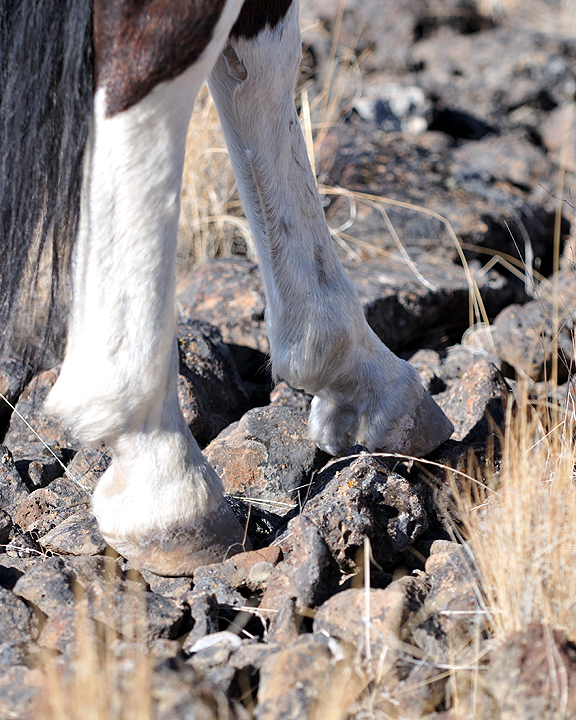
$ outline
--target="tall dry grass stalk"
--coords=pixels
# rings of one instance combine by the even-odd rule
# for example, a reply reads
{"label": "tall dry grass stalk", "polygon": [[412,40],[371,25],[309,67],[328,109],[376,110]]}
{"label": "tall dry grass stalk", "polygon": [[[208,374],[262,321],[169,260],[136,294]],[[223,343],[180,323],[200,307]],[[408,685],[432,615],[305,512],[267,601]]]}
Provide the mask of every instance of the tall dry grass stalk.
{"label": "tall dry grass stalk", "polygon": [[110,583],[106,601],[110,612],[123,612],[124,618],[122,634],[109,627],[89,619],[87,599],[80,587],[76,588],[74,649],[65,659],[46,653],[44,657],[45,682],[35,705],[33,720],[151,720],[155,717],[152,690],[152,671],[155,661],[148,651],[145,639],[147,622],[144,598],[141,591],[130,591],[130,611],[125,607],[120,611],[119,599],[115,596],[114,583]]}
{"label": "tall dry grass stalk", "polygon": [[203,85],[198,96],[187,136],[186,157],[184,167],[179,228],[178,262],[182,268],[215,257],[241,253],[253,256],[253,246],[248,224],[243,215],[225,142],[214,103],[205,85]]}
{"label": "tall dry grass stalk", "polygon": [[506,425],[501,471],[492,480],[494,487],[475,493],[475,503],[471,503],[469,494],[459,496],[459,513],[469,540],[470,548],[482,578],[482,587],[495,641],[503,641],[510,633],[526,628],[530,622],[539,622],[564,630],[569,638],[576,639],[576,493],[574,470],[576,459],[574,398],[569,399],[568,410],[562,413],[555,407],[542,407],[538,413],[530,406],[525,389],[521,389],[517,405],[510,404]]}

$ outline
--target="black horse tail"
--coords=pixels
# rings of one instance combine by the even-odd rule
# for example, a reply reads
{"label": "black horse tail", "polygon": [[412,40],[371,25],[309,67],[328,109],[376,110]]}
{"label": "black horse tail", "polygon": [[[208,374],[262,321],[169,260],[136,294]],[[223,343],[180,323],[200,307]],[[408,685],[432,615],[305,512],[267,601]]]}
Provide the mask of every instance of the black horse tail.
{"label": "black horse tail", "polygon": [[[61,310],[69,293],[69,269],[71,254],[78,227],[84,150],[88,134],[93,101],[92,24],[92,0],[3,0],[0,15],[0,350],[23,352],[27,340],[33,339],[29,359],[38,363],[48,347],[52,334],[63,338]],[[42,310],[35,314],[32,309],[39,303]]]}

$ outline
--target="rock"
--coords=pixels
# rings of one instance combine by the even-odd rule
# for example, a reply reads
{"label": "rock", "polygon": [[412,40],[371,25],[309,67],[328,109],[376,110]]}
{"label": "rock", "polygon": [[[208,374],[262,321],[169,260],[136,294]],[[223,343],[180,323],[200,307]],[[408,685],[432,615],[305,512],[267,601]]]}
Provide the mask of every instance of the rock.
{"label": "rock", "polygon": [[479,179],[488,184],[501,182],[524,188],[532,189],[539,182],[547,180],[550,174],[550,162],[543,150],[533,144],[522,129],[499,136],[489,136],[477,141],[464,144],[454,150],[452,156],[454,162],[453,175],[463,187],[469,185],[473,188],[477,186]]}
{"label": "rock", "polygon": [[48,487],[35,490],[22,502],[18,506],[13,514],[14,521],[25,531],[36,531],[39,536],[44,536],[63,521],[81,510],[89,513],[90,496],[83,488],[67,477],[62,477],[52,482]]}
{"label": "rock", "polygon": [[386,82],[378,83],[373,81],[364,84],[362,96],[354,101],[353,107],[363,120],[374,123],[387,132],[402,131],[411,134],[419,134],[427,129],[432,105],[420,87],[393,82]]}
{"label": "rock", "polygon": [[486,442],[489,436],[494,434],[494,429],[503,427],[508,390],[500,371],[491,363],[477,362],[464,374],[460,380],[444,393],[436,396],[436,401],[454,425],[455,429],[451,439],[458,441],[461,440],[467,443]]}
{"label": "rock", "polygon": [[319,605],[337,590],[340,577],[339,568],[319,530],[309,518],[304,515],[299,515],[289,523],[287,532],[283,539],[289,548],[289,554],[287,559],[279,563],[270,575],[260,606],[260,611],[263,616],[270,619],[269,635],[270,641],[284,644],[292,640],[299,634],[303,618],[308,614],[306,611]]}
{"label": "rock", "polygon": [[[417,136],[395,133],[391,135],[352,119],[329,131],[323,143],[320,169],[328,185],[409,204],[402,206],[386,203],[374,207],[374,200],[356,197],[357,209],[350,235],[372,245],[375,249],[353,246],[362,255],[361,272],[365,261],[383,251],[391,258],[386,261],[389,271],[392,263],[407,275],[410,271],[398,247],[398,241],[412,258],[418,260],[421,253],[433,254],[437,264],[442,260],[460,261],[457,245],[439,216],[448,221],[470,259],[477,258],[484,264],[497,252],[510,255],[522,262],[525,258],[525,238],[529,238],[530,252],[539,271],[547,275],[553,268],[554,211],[549,196],[539,187],[537,177],[532,178],[533,191],[469,171],[465,163],[454,157],[451,143],[446,135],[429,131]],[[477,279],[490,317],[511,302],[524,300],[523,291],[518,280],[506,279],[492,269],[484,276],[478,275]],[[331,193],[328,197],[330,204],[326,212],[330,224],[337,227],[350,221],[349,201],[345,196]],[[428,257],[420,274],[441,291],[432,295],[434,306],[446,300],[440,289],[448,287],[448,279],[428,268]],[[468,296],[457,304],[452,304],[451,309],[467,320]],[[513,168],[516,161],[522,165],[522,159],[511,158],[504,167]],[[568,232],[568,220],[562,219],[562,235]],[[382,217],[379,207],[384,208],[387,218]],[[413,273],[410,283],[418,283]],[[550,163],[547,178],[553,173]]]}
{"label": "rock", "polygon": [[446,389],[446,384],[438,375],[440,370],[441,362],[440,355],[436,351],[429,349],[420,349],[409,360],[410,364],[416,369],[426,390],[432,395],[438,394]]}
{"label": "rock", "polygon": [[369,597],[370,640],[373,657],[377,657],[385,644],[394,645],[394,640],[403,640],[408,637],[410,631],[405,629],[409,618],[421,608],[429,589],[429,584],[425,577],[404,576],[384,589],[349,589],[332,596],[319,608],[314,621],[314,633],[322,633],[336,638],[351,645],[355,648],[362,648],[365,653],[366,625],[366,591]]}
{"label": "rock", "polygon": [[283,649],[273,653],[265,660],[261,667],[257,706],[255,716],[256,720],[299,720],[312,717],[313,708],[327,708],[331,694],[339,696],[338,680],[345,664],[344,653],[336,642],[325,637],[307,634],[298,638]]}
{"label": "rock", "polygon": [[[47,395],[57,379],[59,368],[53,368],[37,375],[29,384],[21,395],[16,407],[19,414],[28,422],[28,426],[15,412],[11,419],[9,428],[4,441],[17,459],[32,459],[45,457],[46,445],[61,449],[77,450],[82,447],[81,443],[64,427],[43,413],[42,408]],[[30,429],[29,425],[34,428],[35,433]]]}
{"label": "rock", "polygon": [[15,462],[16,467],[22,478],[31,491],[33,490],[45,487],[55,479],[62,476],[66,469],[62,457],[60,452],[61,457],[46,456],[32,460],[26,459]]}
{"label": "rock", "polygon": [[40,546],[57,554],[72,555],[84,555],[88,556],[101,554],[105,551],[107,544],[99,531],[97,521],[89,510],[80,510],[58,524],[51,530],[40,538]]}
{"label": "rock", "polygon": [[542,125],[542,140],[543,144],[551,155],[555,163],[559,164],[563,162],[566,169],[570,172],[576,172],[576,114],[575,103],[564,103],[552,110]]}
{"label": "rock", "polygon": [[531,623],[527,628],[511,635],[495,652],[485,678],[485,686],[498,703],[501,720],[509,720],[520,717],[524,720],[540,720],[545,717],[576,718],[576,651],[572,642],[568,640],[562,632],[538,623]]}
{"label": "rock", "polygon": [[558,324],[558,332],[554,330],[554,308],[544,300],[538,299],[529,302],[522,306],[513,304],[503,310],[496,318],[493,325],[493,336],[500,357],[515,369],[521,377],[527,377],[537,381],[551,377],[556,356],[559,382],[566,380],[574,359],[574,344],[572,334],[574,322],[571,312],[567,313],[564,308],[559,307]]}
{"label": "rock", "polygon": [[266,373],[266,356],[269,352],[269,345],[264,322],[265,298],[260,272],[256,263],[244,258],[233,257],[206,262],[179,279],[177,294],[182,318],[189,320],[196,318],[209,323],[218,328],[224,341],[229,347],[242,378],[260,386],[260,393],[253,394],[254,399],[261,399],[254,404],[265,404],[270,381]]}
{"label": "rock", "polygon": [[[424,333],[429,334],[432,329],[443,326],[448,316],[452,325],[467,324],[469,316],[469,282],[463,269],[445,259],[420,253],[416,265],[420,278],[405,263],[375,260],[367,261],[355,266],[349,265],[347,269],[363,304],[366,317],[371,327],[387,346],[394,351],[413,341]],[[490,308],[501,307],[507,297],[514,297],[514,291],[502,277],[494,273],[479,280],[480,290],[485,302]]]}
{"label": "rock", "polygon": [[100,448],[80,448],[66,468],[68,477],[72,477],[77,484],[87,491],[92,492],[101,476],[109,466],[111,461],[110,453],[103,444]]}
{"label": "rock", "polygon": [[229,631],[221,631],[202,638],[196,641],[188,650],[192,657],[186,662],[198,671],[204,671],[213,667],[225,665],[229,660],[234,651],[242,644],[241,638],[236,634]]}
{"label": "rock", "polygon": [[36,564],[36,559],[26,559],[11,557],[3,553],[0,557],[0,586],[7,589],[12,590],[20,577],[28,570]]}
{"label": "rock", "polygon": [[447,549],[443,551],[437,546],[426,562],[426,571],[430,578],[430,590],[419,613],[423,621],[412,629],[411,635],[417,646],[424,650],[430,660],[439,664],[457,663],[462,665],[474,661],[486,629],[486,617],[482,609],[480,599],[480,580],[471,560],[462,548],[454,550],[453,543],[449,543]]}
{"label": "rock", "polygon": [[0,623],[2,643],[20,641],[29,638],[36,637],[38,632],[38,621],[31,609],[27,604],[10,590],[0,587]]}
{"label": "rock", "polygon": [[6,511],[10,511],[27,498],[29,494],[28,488],[22,479],[15,466],[11,452],[7,447],[2,445],[0,448],[0,506]]}
{"label": "rock", "polygon": [[0,717],[9,718],[22,718],[26,717],[44,681],[44,677],[39,669],[31,669],[23,665],[15,665],[0,673]]}
{"label": "rock", "polygon": [[290,407],[300,412],[309,412],[312,396],[301,390],[296,389],[292,387],[285,381],[279,381],[272,390],[270,394],[270,403]]}
{"label": "rock", "polygon": [[141,574],[149,589],[156,594],[171,598],[178,600],[184,600],[188,594],[192,591],[193,585],[193,580],[189,577],[165,577],[159,576],[147,570],[142,570]]}
{"label": "rock", "polygon": [[185,653],[189,653],[191,648],[201,639],[218,631],[219,627],[218,617],[219,613],[218,603],[214,594],[197,589],[187,594],[185,601],[190,610],[191,620],[193,627],[186,636],[182,645],[182,649]]}
{"label": "rock", "polygon": [[238,554],[221,563],[203,566],[194,571],[194,590],[207,593],[214,594],[219,604],[226,605],[244,605],[251,594],[264,588],[275,567],[282,557],[281,549],[275,546]]}
{"label": "rock", "polygon": [[178,382],[178,396],[184,417],[198,443],[203,447],[232,422],[239,419],[249,407],[248,395],[232,358],[217,329],[205,322],[194,321],[179,324],[177,331],[180,366]]}
{"label": "rock", "polygon": [[316,464],[316,460],[319,452],[312,441],[307,440],[307,418],[305,414],[292,408],[279,405],[271,405],[263,408],[254,408],[244,415],[240,421],[229,426],[205,449],[205,455],[223,481],[225,493],[266,501],[277,512],[283,507],[288,509],[295,504],[304,493],[304,488]]}
{"label": "rock", "polygon": [[25,385],[30,379],[30,369],[21,360],[13,358],[4,358],[0,360],[0,394],[4,398],[0,397],[0,437],[3,437],[8,427],[13,410],[11,406],[15,406],[20,395]]}
{"label": "rock", "polygon": [[363,550],[364,536],[369,538],[375,563],[385,568],[393,567],[427,528],[428,522],[421,488],[412,484],[399,475],[390,471],[375,458],[364,453],[359,457],[332,464],[315,477],[314,494],[306,503],[302,513],[316,525],[334,557],[344,572],[356,571],[358,553]]}
{"label": "rock", "polygon": [[249,716],[242,706],[227,697],[225,691],[209,679],[203,678],[191,666],[181,665],[175,668],[171,662],[165,662],[155,669],[151,679],[151,695],[154,702],[156,720],[220,720],[224,717],[228,720],[248,720]]}
{"label": "rock", "polygon": [[65,558],[49,558],[37,564],[19,578],[14,587],[14,593],[31,603],[48,616],[66,606],[72,606],[74,602],[73,582],[75,578]]}
{"label": "rock", "polygon": [[12,521],[8,513],[3,510],[0,510],[0,551],[5,548],[1,547],[7,543],[12,529]]}

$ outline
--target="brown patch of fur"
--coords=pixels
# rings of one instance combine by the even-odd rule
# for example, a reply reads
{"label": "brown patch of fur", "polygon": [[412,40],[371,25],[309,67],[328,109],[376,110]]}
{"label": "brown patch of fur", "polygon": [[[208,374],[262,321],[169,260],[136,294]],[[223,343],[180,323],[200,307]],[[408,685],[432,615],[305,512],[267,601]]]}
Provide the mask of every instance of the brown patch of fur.
{"label": "brown patch of fur", "polygon": [[178,76],[197,60],[212,38],[213,31],[227,0],[186,0],[176,3],[171,0],[94,0],[94,33],[95,79],[96,87],[105,87],[107,95],[107,115],[111,116],[138,103],[159,83]]}

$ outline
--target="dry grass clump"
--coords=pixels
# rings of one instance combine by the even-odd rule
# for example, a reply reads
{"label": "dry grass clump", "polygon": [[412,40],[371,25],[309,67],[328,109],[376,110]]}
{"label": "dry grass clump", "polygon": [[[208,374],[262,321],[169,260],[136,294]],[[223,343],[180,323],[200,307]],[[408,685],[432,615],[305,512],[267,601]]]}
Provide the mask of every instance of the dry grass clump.
{"label": "dry grass clump", "polygon": [[568,397],[568,409],[561,413],[557,407],[543,407],[539,413],[531,409],[524,390],[518,408],[509,407],[501,469],[495,489],[486,489],[476,495],[477,502],[471,505],[466,497],[460,497],[461,515],[472,553],[479,569],[494,639],[500,642],[512,633],[526,628],[530,622],[540,622],[564,631],[569,638],[576,639],[576,546],[576,491],[574,470],[576,459],[574,397]]}
{"label": "dry grass clump", "polygon": [[242,213],[234,177],[215,105],[205,84],[199,93],[190,125],[188,130],[186,156],[184,168],[179,229],[178,262],[183,267],[215,257],[236,254],[253,255],[252,241],[247,222]]}

